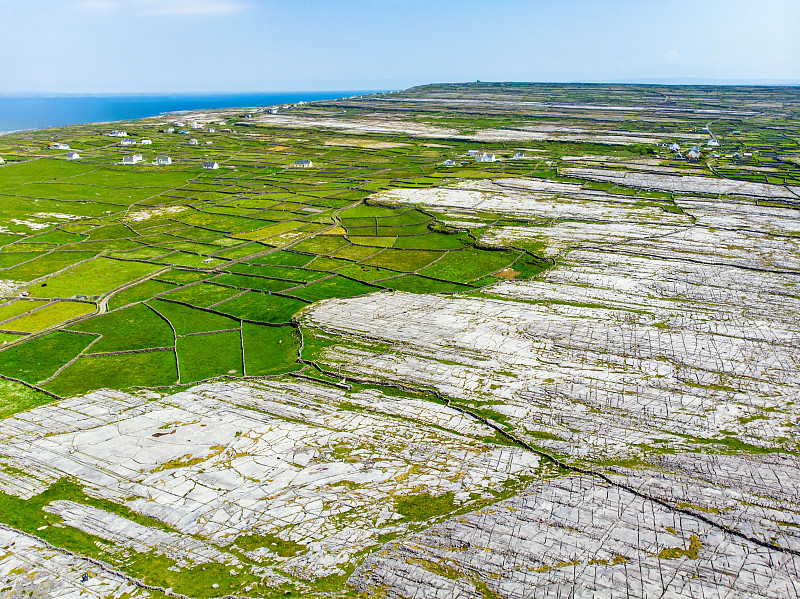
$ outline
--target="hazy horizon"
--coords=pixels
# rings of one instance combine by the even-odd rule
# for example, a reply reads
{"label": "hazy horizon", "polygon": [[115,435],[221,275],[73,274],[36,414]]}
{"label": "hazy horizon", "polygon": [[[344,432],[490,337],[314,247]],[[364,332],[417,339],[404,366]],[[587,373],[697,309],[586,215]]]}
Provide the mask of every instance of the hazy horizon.
{"label": "hazy horizon", "polygon": [[642,3],[631,0],[564,0],[558,3],[529,0],[464,1],[458,4],[424,2],[420,0],[344,0],[337,3],[309,0],[301,4],[279,0],[46,0],[30,4],[0,0],[0,21],[5,24],[6,47],[14,49],[13,58],[0,63],[0,94],[137,94],[291,92],[372,89],[396,90],[431,82],[502,81],[624,83],[644,80],[680,84],[680,80],[800,83],[800,39],[794,28],[800,20],[800,4],[791,0],[764,0],[757,5],[747,0],[696,2],[677,0],[669,4]]}

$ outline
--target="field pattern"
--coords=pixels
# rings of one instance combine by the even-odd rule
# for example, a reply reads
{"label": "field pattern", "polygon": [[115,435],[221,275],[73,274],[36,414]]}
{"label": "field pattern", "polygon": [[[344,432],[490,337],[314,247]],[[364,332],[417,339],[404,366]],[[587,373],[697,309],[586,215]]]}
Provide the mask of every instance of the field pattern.
{"label": "field pattern", "polygon": [[[796,89],[504,84],[429,85],[400,92],[290,106],[193,112],[110,125],[85,125],[0,136],[0,436],[0,569],[6,592],[99,597],[452,597],[476,599],[562,597],[798,597],[800,573],[800,375],[800,97]],[[112,128],[153,145],[121,146]],[[47,148],[52,141],[70,144],[81,159]],[[137,165],[120,163],[135,152],[144,158]],[[696,144],[700,159],[683,157]]]}

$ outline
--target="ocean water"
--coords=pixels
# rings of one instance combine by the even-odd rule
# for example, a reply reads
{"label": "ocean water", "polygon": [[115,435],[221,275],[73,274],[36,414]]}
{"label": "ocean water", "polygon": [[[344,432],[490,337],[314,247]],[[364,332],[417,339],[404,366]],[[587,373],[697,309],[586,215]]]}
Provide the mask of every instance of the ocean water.
{"label": "ocean water", "polygon": [[355,91],[206,94],[142,95],[45,96],[31,97],[0,96],[0,133],[20,130],[107,121],[125,120],[153,116],[174,111],[221,108],[266,106],[304,101],[325,100],[374,92]]}

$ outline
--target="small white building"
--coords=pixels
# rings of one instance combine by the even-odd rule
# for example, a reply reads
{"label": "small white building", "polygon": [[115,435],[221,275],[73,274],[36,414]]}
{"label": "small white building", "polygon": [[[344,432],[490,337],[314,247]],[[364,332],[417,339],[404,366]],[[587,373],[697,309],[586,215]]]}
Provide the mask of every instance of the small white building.
{"label": "small white building", "polygon": [[171,165],[172,161],[171,157],[167,156],[158,156],[156,159],[154,164],[161,166]]}
{"label": "small white building", "polygon": [[215,133],[216,131],[216,129],[212,127],[213,128],[209,128],[208,131],[210,133]]}
{"label": "small white building", "polygon": [[456,164],[453,160],[449,159],[447,159],[441,164],[444,166],[455,166]]}
{"label": "small white building", "polygon": [[203,164],[203,168],[206,169],[216,170],[220,168],[218,163],[214,161],[212,162],[204,162]]}
{"label": "small white building", "polygon": [[122,160],[122,164],[128,165],[135,164],[142,162],[143,158],[141,154],[135,154],[131,156],[125,156]]}
{"label": "small white building", "polygon": [[182,127],[186,126],[186,123],[183,121],[175,121],[173,124],[177,127]]}
{"label": "small white building", "polygon": [[311,167],[313,166],[313,162],[311,160],[307,159],[299,159],[294,162],[295,167],[301,167],[306,168]]}
{"label": "small white building", "polygon": [[478,150],[472,149],[473,150],[468,150],[467,155],[475,157],[473,156],[475,156],[479,154],[483,154],[484,153],[482,150]]}
{"label": "small white building", "polygon": [[5,162],[5,161],[1,156],[0,158],[0,164],[4,164]]}
{"label": "small white building", "polygon": [[520,152],[516,152],[513,157],[515,159],[523,159],[526,157],[524,153]]}
{"label": "small white building", "polygon": [[268,110],[268,114],[278,114],[278,108],[269,108]]}
{"label": "small white building", "polygon": [[676,152],[680,150],[680,146],[678,143],[674,142],[673,142],[669,144],[668,149],[672,151],[676,151]]}
{"label": "small white building", "polygon": [[476,161],[479,162],[486,163],[491,162],[495,162],[496,158],[495,154],[491,153],[481,153],[476,156]]}
{"label": "small white building", "polygon": [[221,131],[227,133],[232,133],[233,131],[233,130],[229,128],[226,128]]}
{"label": "small white building", "polygon": [[698,160],[701,154],[699,149],[695,146],[693,146],[686,154],[686,158],[690,160]]}
{"label": "small white building", "polygon": [[169,127],[164,130],[164,132],[170,134],[175,132],[175,128],[173,127]]}
{"label": "small white building", "polygon": [[148,139],[142,139],[140,143],[142,145],[152,145],[152,140]]}
{"label": "small white building", "polygon": [[202,129],[203,127],[203,125],[195,122],[191,122],[190,127],[193,129]]}
{"label": "small white building", "polygon": [[48,149],[57,150],[69,150],[70,146],[66,144],[55,142],[48,144]]}
{"label": "small white building", "polygon": [[80,159],[80,155],[76,152],[69,152],[66,157],[67,160],[78,160]]}
{"label": "small white building", "polygon": [[131,139],[123,139],[120,143],[122,146],[126,146],[135,145],[135,141]]}
{"label": "small white building", "polygon": [[211,141],[206,141],[205,144],[208,145],[212,145],[213,142]]}
{"label": "small white building", "polygon": [[189,144],[195,146],[199,145],[199,141],[197,139],[193,138],[189,140]]}
{"label": "small white building", "polygon": [[179,134],[183,135],[187,135],[190,134],[190,131],[186,130],[181,130],[180,129]]}
{"label": "small white building", "polygon": [[714,139],[710,139],[712,140],[708,140],[707,145],[709,147],[719,147],[719,142]]}
{"label": "small white building", "polygon": [[118,130],[114,130],[109,133],[110,136],[115,137],[127,137],[128,135],[126,131]]}

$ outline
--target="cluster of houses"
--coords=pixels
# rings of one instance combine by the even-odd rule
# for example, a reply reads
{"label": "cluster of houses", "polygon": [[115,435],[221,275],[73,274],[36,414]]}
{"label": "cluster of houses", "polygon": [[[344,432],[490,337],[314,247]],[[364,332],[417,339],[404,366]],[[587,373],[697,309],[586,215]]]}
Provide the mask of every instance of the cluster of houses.
{"label": "cluster of houses", "polygon": [[496,155],[493,153],[487,152],[480,150],[469,150],[466,155],[472,156],[476,162],[493,162],[497,161]]}

